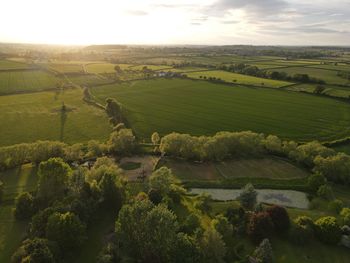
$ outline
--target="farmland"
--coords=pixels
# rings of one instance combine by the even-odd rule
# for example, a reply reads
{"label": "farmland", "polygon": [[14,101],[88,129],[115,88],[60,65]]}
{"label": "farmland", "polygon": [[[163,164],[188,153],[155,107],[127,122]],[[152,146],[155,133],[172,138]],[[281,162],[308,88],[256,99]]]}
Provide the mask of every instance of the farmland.
{"label": "farmland", "polygon": [[24,63],[8,60],[0,60],[0,70],[5,70],[22,69],[26,69],[30,67],[30,65]]}
{"label": "farmland", "polygon": [[36,91],[51,88],[56,88],[58,84],[63,81],[61,79],[50,74],[46,72],[42,71],[34,70],[36,71],[12,71],[0,72],[0,94],[7,94],[19,92],[25,92]]}
{"label": "farmland", "polygon": [[184,133],[189,133],[193,135],[210,135],[219,131],[248,130],[270,134],[276,134],[284,138],[304,141],[316,139],[321,140],[330,140],[350,135],[350,105],[335,100],[305,94],[258,88],[249,88],[237,86],[229,86],[201,81],[175,79],[171,80],[160,79],[102,86],[91,90],[92,92],[101,103],[108,97],[116,98],[123,106],[126,112],[126,117],[137,136],[147,139],[155,130],[164,135],[174,131]]}
{"label": "farmland", "polygon": [[[77,89],[72,90],[67,90],[63,92],[45,92],[28,94],[0,96],[0,110],[2,113],[0,116],[1,127],[0,125],[0,145],[9,145],[24,142],[32,142],[38,140],[61,140],[68,143],[85,142],[91,139],[106,140],[111,130],[109,125],[106,114],[101,110],[83,103],[82,98],[82,91]],[[62,114],[60,110],[63,102],[68,109],[66,114]]]}
{"label": "farmland", "polygon": [[190,78],[200,79],[201,77],[212,78],[212,77],[219,78],[225,81],[225,82],[241,84],[248,85],[259,86],[263,86],[277,88],[284,86],[286,86],[291,84],[293,83],[287,82],[274,80],[259,78],[251,76],[222,71],[206,71],[202,72],[191,72],[186,74]]}

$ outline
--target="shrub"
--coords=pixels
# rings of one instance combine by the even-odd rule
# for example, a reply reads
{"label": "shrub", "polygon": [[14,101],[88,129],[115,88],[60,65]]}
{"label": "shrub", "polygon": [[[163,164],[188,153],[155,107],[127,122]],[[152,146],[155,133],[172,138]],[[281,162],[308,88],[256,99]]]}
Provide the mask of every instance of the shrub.
{"label": "shrub", "polygon": [[156,189],[152,188],[148,191],[148,197],[150,201],[156,205],[159,205],[157,204],[161,203],[163,197],[160,191]]}
{"label": "shrub", "polygon": [[316,193],[320,186],[324,185],[326,182],[326,178],[322,175],[318,173],[311,175],[308,179],[308,186],[310,190],[314,193]]}
{"label": "shrub", "polygon": [[330,200],[334,198],[334,196],[333,191],[331,186],[327,185],[324,185],[320,186],[317,192],[317,195],[322,198],[326,200]]}
{"label": "shrub", "polygon": [[328,209],[331,211],[337,213],[335,214],[339,214],[343,207],[343,202],[341,200],[337,199],[332,201],[328,204]]}
{"label": "shrub", "polygon": [[230,239],[232,237],[233,233],[233,227],[229,222],[227,218],[220,214],[216,216],[211,222],[212,227],[222,235],[224,241],[226,241]]}
{"label": "shrub", "polygon": [[266,211],[270,216],[275,228],[278,232],[279,233],[288,231],[288,230],[290,226],[290,221],[289,216],[285,208],[280,206],[275,205],[273,206],[268,208]]}
{"label": "shrub", "polygon": [[298,245],[303,245],[307,243],[313,238],[314,232],[314,224],[311,218],[310,218],[306,216],[301,216],[297,218],[296,218],[293,223],[289,233],[290,238],[292,242]]}
{"label": "shrub", "polygon": [[25,220],[30,218],[34,213],[34,202],[33,197],[30,193],[26,192],[19,194],[17,198],[16,197],[16,201],[14,213],[15,218],[19,220]]}
{"label": "shrub", "polygon": [[267,263],[273,263],[274,261],[273,253],[271,245],[268,239],[264,239],[255,250],[253,253],[253,257],[258,261],[256,262]]}
{"label": "shrub", "polygon": [[340,213],[340,215],[342,219],[344,225],[350,225],[350,208],[343,208]]}
{"label": "shrub", "polygon": [[327,216],[329,217],[323,217],[319,219],[315,222],[316,235],[319,239],[321,241],[325,243],[332,244],[336,244],[340,241],[341,235],[341,231],[340,226],[339,226],[335,217]]}
{"label": "shrub", "polygon": [[48,240],[44,239],[36,238],[32,239],[27,239],[23,242],[21,246],[14,254],[11,259],[11,261],[17,263],[21,262],[36,263],[53,263],[55,262],[54,257],[50,249]]}
{"label": "shrub", "polygon": [[266,238],[270,236],[273,230],[273,224],[271,219],[268,213],[266,212],[259,212],[261,213],[256,213],[251,216],[249,220],[247,231],[248,234],[253,241],[257,243],[261,242],[264,238]]}
{"label": "shrub", "polygon": [[257,197],[257,193],[255,190],[253,185],[249,183],[242,188],[242,191],[239,196],[238,199],[243,207],[246,209],[253,209],[256,203]]}

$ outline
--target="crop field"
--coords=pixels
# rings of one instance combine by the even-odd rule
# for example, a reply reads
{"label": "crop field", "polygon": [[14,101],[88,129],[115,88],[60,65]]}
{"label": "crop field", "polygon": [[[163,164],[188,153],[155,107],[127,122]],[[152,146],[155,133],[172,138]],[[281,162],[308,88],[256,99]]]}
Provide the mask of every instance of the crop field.
{"label": "crop field", "polygon": [[17,92],[22,91],[36,91],[45,89],[50,88],[55,88],[60,81],[63,81],[59,78],[54,76],[53,75],[43,71],[36,70],[34,71],[8,71],[0,72],[0,94],[8,94]]}
{"label": "crop field", "polygon": [[280,70],[285,72],[290,75],[299,74],[307,74],[311,77],[312,77],[323,80],[328,84],[340,84],[342,85],[349,84],[349,80],[347,80],[338,76],[336,71],[322,69],[318,69],[310,67],[290,67],[288,68],[284,68]]}
{"label": "crop field", "polygon": [[100,74],[101,73],[114,73],[115,71],[115,66],[117,65],[123,70],[130,68],[133,65],[131,64],[121,64],[103,63],[93,63],[85,65],[87,72],[92,73]]}
{"label": "crop field", "polygon": [[114,81],[109,79],[108,79],[102,76],[94,74],[84,74],[86,75],[73,76],[69,76],[68,79],[73,83],[77,85],[86,86],[90,87],[91,86],[97,85],[110,83]]}
{"label": "crop field", "polygon": [[30,65],[23,63],[15,61],[5,60],[0,60],[0,70],[15,69],[26,69],[30,67]]}
{"label": "crop field", "polygon": [[10,258],[15,250],[16,250],[25,234],[26,222],[20,222],[15,220],[13,214],[14,200],[18,194],[24,191],[30,191],[34,190],[37,180],[36,171],[37,170],[30,165],[24,165],[24,166],[9,170],[5,172],[0,172],[0,179],[4,184],[4,199],[0,207],[0,262],[10,262]]}
{"label": "crop field", "polygon": [[[9,145],[24,142],[32,142],[38,140],[60,140],[69,143],[85,142],[91,139],[94,139],[103,141],[107,139],[111,130],[109,125],[107,116],[105,112],[83,102],[82,98],[83,96],[81,89],[74,89],[61,92],[46,92],[27,94],[0,96],[0,122],[2,125],[0,127],[0,145]],[[61,113],[61,108],[63,101],[67,109],[65,113]]]}
{"label": "crop field", "polygon": [[251,76],[234,73],[224,71],[214,70],[215,71],[195,72],[191,72],[187,74],[186,75],[191,78],[200,79],[201,76],[207,78],[212,77],[219,78],[225,81],[230,83],[235,82],[233,83],[248,85],[263,86],[277,88],[285,86],[292,84],[293,83],[283,81],[267,79],[260,78]]}
{"label": "crop field", "polygon": [[108,97],[114,97],[121,103],[125,111],[129,123],[139,137],[148,139],[155,130],[163,135],[173,132],[188,133],[194,135],[211,135],[219,131],[236,131],[249,130],[278,135],[282,137],[301,141],[318,140],[329,140],[341,138],[350,135],[350,105],[333,99],[305,94],[270,89],[254,88],[216,84],[203,81],[174,79],[170,80],[162,79],[157,79],[102,86],[91,89],[91,91],[101,103]]}
{"label": "crop field", "polygon": [[[349,88],[345,87],[341,87],[332,85],[322,85],[325,89],[322,93],[333,97],[344,98],[349,98],[350,94],[350,86]],[[287,88],[288,90],[297,91],[302,91],[310,93],[313,93],[315,89],[318,85],[312,84],[301,84]]]}
{"label": "crop field", "polygon": [[151,70],[155,71],[160,70],[167,70],[172,68],[172,67],[165,65],[133,65],[135,66],[130,66],[129,69],[136,70],[141,70],[145,67],[146,67]]}
{"label": "crop field", "polygon": [[82,65],[81,64],[63,63],[62,64],[50,63],[51,64],[47,64],[47,67],[55,71],[62,73],[79,73],[84,72],[84,69]]}
{"label": "crop field", "polygon": [[176,160],[168,158],[162,161],[159,165],[169,167],[176,176],[182,180],[211,180],[248,177],[255,178],[261,177],[261,178],[284,179],[303,178],[307,177],[309,173],[284,160],[272,158],[252,159],[232,160],[219,163],[198,163]]}

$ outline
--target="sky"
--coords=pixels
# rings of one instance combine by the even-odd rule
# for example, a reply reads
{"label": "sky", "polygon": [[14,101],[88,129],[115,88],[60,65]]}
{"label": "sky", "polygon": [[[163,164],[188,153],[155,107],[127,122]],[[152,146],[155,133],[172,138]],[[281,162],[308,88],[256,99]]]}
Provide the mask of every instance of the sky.
{"label": "sky", "polygon": [[165,0],[128,0],[124,1],[116,0],[2,0],[0,4],[2,12],[0,18],[0,42],[12,42],[85,45],[94,44],[179,44],[224,45],[244,44],[253,45],[350,45],[350,0]]}

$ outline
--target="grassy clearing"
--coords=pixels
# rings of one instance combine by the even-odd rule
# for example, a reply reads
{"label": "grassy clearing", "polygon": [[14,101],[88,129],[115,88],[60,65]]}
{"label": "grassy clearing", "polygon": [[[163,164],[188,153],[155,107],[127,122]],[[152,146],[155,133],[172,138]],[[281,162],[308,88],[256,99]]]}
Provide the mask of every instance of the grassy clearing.
{"label": "grassy clearing", "polygon": [[15,221],[13,214],[14,202],[15,197],[20,193],[24,191],[30,191],[34,190],[37,182],[36,169],[29,165],[25,165],[5,172],[0,172],[0,179],[4,184],[4,200],[0,207],[0,262],[10,262],[10,258],[15,250],[17,249],[25,233],[26,223],[28,222],[21,222]]}
{"label": "grassy clearing", "polygon": [[149,139],[152,133],[156,131],[163,135],[173,132],[188,133],[195,135],[211,135],[219,131],[234,131],[249,130],[279,135],[283,138],[305,141],[316,139],[322,141],[342,138],[350,135],[350,105],[330,98],[312,96],[307,94],[288,92],[269,89],[258,89],[209,83],[204,81],[198,81],[174,79],[170,80],[158,79],[110,85],[93,88],[92,92],[100,102],[104,102],[106,98],[111,97],[116,98],[124,107],[128,121],[138,137]]}
{"label": "grassy clearing", "polygon": [[[82,101],[82,90],[78,89],[55,93],[56,92],[47,92],[28,94],[0,96],[0,110],[2,113],[0,116],[0,135],[0,145],[9,145],[24,142],[32,142],[38,140],[61,140],[68,143],[85,142],[91,139],[106,140],[111,130],[108,121],[107,116],[105,112],[87,104]],[[64,102],[68,110],[64,115],[60,110],[63,102]]]}
{"label": "grassy clearing", "polygon": [[42,71],[34,70],[36,71],[16,71],[0,72],[0,94],[9,94],[24,91],[36,91],[45,89],[50,88],[55,88],[62,80],[46,72]]}
{"label": "grassy clearing", "polygon": [[26,69],[30,67],[30,65],[23,63],[15,61],[5,60],[0,60],[0,70],[17,69]]}
{"label": "grassy clearing", "polygon": [[200,76],[208,78],[211,77],[219,78],[227,82],[232,83],[236,83],[240,84],[249,85],[263,86],[277,88],[288,85],[292,84],[291,83],[283,81],[274,80],[261,78],[245,75],[234,73],[224,71],[214,70],[216,71],[194,72],[188,73],[187,76],[191,78],[199,79],[201,77]]}

